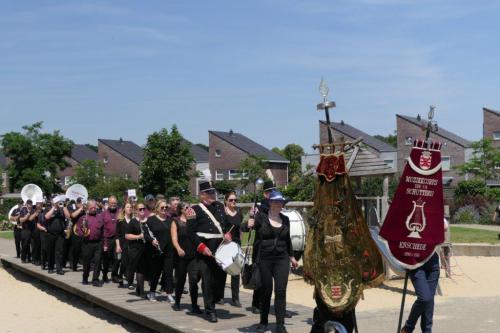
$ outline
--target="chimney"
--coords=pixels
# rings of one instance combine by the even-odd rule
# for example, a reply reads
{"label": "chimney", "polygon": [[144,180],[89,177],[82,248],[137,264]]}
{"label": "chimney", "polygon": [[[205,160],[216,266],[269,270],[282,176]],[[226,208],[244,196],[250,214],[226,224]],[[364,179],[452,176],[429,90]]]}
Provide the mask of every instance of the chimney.
{"label": "chimney", "polygon": [[123,140],[121,136],[119,139],[120,144],[123,144]]}
{"label": "chimney", "polygon": [[232,129],[231,128],[229,132],[230,136],[234,136],[234,133]]}
{"label": "chimney", "polygon": [[420,122],[421,121],[421,117],[419,113],[417,116],[417,120]]}
{"label": "chimney", "polygon": [[343,127],[344,124],[344,121],[342,119],[340,123]]}

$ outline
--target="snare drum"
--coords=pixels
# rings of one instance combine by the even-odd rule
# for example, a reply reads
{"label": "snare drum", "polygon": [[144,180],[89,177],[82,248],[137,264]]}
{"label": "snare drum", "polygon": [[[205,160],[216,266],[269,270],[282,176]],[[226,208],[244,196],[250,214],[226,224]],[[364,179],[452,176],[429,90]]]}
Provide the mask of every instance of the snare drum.
{"label": "snare drum", "polygon": [[241,248],[237,243],[233,242],[229,242],[229,243],[221,245],[217,250],[215,254],[215,260],[224,271],[229,274],[235,276],[241,274],[244,264],[244,254]]}

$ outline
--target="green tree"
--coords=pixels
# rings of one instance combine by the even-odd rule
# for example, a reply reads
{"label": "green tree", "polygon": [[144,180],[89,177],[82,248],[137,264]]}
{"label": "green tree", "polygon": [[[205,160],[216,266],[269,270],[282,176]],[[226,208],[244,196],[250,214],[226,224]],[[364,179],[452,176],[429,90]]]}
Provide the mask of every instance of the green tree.
{"label": "green tree", "polygon": [[397,134],[395,130],[394,133],[395,134],[390,134],[386,136],[378,135],[374,135],[374,137],[391,145],[394,147],[397,147]]}
{"label": "green tree", "polygon": [[302,172],[301,158],[304,154],[304,150],[300,145],[296,144],[288,144],[281,150],[278,148],[271,149],[285,158],[290,161],[288,173],[288,182],[292,182],[294,178],[301,176]]}
{"label": "green tree", "polygon": [[189,183],[190,177],[195,173],[191,171],[194,162],[194,158],[190,149],[190,144],[185,141],[175,125],[173,125],[169,134],[168,129],[163,129],[148,136],[147,144],[144,150],[144,159],[141,165],[141,174],[140,185],[144,193],[163,194],[167,196],[177,196],[186,197],[189,193]]}
{"label": "green tree", "polygon": [[85,160],[80,164],[75,167],[75,175],[72,180],[72,183],[76,184],[80,184],[84,186],[88,189],[90,189],[94,187],[98,184],[103,182],[105,178],[104,175],[104,164],[100,161],[89,160]]}
{"label": "green tree", "polygon": [[221,181],[216,181],[214,182],[214,186],[218,193],[226,195],[224,194],[231,192],[235,190],[235,185],[236,185],[234,181],[224,180],[219,180]]}
{"label": "green tree", "polygon": [[500,166],[500,149],[493,146],[492,144],[492,140],[488,139],[482,139],[472,143],[471,146],[473,150],[472,158],[464,164],[457,167],[460,174],[471,174],[474,178],[478,178],[484,181],[491,179],[498,179],[500,175],[498,167]]}
{"label": "green tree", "polygon": [[14,132],[9,132],[3,135],[1,139],[1,144],[5,156],[9,158],[10,162],[7,168],[9,179],[9,190],[12,192],[17,189],[21,189],[26,183],[34,183],[40,186],[44,192],[49,195],[61,190],[56,181],[57,172],[66,168],[69,164],[65,158],[70,156],[73,145],[72,141],[63,137],[58,130],[51,133],[41,133],[43,122],[38,122],[31,125],[23,126],[24,133]]}
{"label": "green tree", "polygon": [[138,183],[130,179],[125,179],[124,177],[116,176],[108,177],[103,179],[98,182],[92,187],[88,189],[90,198],[101,199],[112,195],[116,196],[120,200],[123,196],[124,192],[129,189],[138,189]]}
{"label": "green tree", "polygon": [[256,180],[259,178],[265,179],[266,178],[266,172],[265,172],[267,164],[265,161],[265,157],[261,156],[253,155],[249,155],[247,158],[241,161],[239,169],[240,173],[240,183],[243,188],[248,187],[246,186],[255,184]]}
{"label": "green tree", "polygon": [[308,175],[301,175],[294,178],[292,182],[288,184],[287,188],[282,188],[280,189],[285,196],[286,197],[293,201],[312,201],[314,194],[315,176],[312,174]]}

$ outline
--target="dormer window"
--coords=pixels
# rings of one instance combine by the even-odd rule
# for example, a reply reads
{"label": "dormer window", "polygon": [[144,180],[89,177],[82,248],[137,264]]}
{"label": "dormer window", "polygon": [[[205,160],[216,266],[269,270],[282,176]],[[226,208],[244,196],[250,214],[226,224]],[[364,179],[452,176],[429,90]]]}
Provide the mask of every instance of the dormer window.
{"label": "dormer window", "polygon": [[103,160],[103,162],[105,165],[108,164],[108,156],[106,155],[104,155]]}

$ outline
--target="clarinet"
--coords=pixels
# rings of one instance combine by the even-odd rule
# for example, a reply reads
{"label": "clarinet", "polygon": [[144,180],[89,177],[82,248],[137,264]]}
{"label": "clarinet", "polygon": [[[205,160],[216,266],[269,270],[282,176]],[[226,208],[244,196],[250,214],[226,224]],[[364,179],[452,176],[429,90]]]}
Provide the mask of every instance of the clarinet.
{"label": "clarinet", "polygon": [[[157,240],[147,224],[148,223],[141,223],[141,228],[144,234],[147,232],[147,233],[152,240]],[[157,246],[155,246],[161,256],[163,254],[163,250],[162,252],[159,242]],[[146,242],[145,238],[143,238],[144,243]]]}

